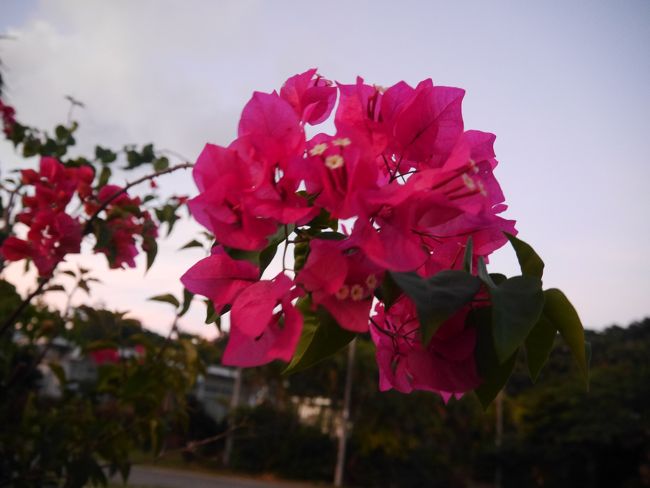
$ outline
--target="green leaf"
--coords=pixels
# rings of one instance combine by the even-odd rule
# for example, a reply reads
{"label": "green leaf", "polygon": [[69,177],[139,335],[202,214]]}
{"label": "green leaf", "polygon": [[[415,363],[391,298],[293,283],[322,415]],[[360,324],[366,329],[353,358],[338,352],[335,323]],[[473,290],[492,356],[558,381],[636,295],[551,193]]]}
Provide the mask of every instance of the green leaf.
{"label": "green leaf", "polygon": [[304,242],[299,242],[294,245],[294,269],[296,272],[302,269],[305,265],[310,248],[309,247],[309,242],[303,241]]}
{"label": "green leaf", "polygon": [[529,334],[525,341],[528,369],[532,381],[536,382],[542,368],[548,359],[553,346],[557,331],[552,322],[547,318],[543,312],[539,320]]}
{"label": "green leaf", "polygon": [[320,213],[310,221],[307,225],[308,228],[307,233],[313,235],[318,234],[321,230],[328,229],[328,228],[334,231],[338,230],[338,220],[331,217],[329,213],[325,210],[321,209]]}
{"label": "green leaf", "polygon": [[468,321],[473,322],[477,331],[477,338],[475,355],[478,372],[483,381],[474,391],[482,405],[486,409],[506,384],[514,368],[517,355],[517,350],[504,361],[500,361],[495,350],[492,332],[490,307],[482,307],[472,311],[468,317]]}
{"label": "green leaf", "polygon": [[304,298],[299,300],[297,305],[303,316],[304,322],[302,334],[292,360],[282,374],[291,374],[308,368],[339,351],[355,338],[356,334],[340,327],[334,319],[324,308],[320,307],[315,311],[311,310],[311,299]]}
{"label": "green leaf", "polygon": [[143,249],[145,250],[147,259],[147,265],[146,269],[149,270],[153,264],[155,260],[158,250],[157,241],[152,237],[148,236],[144,238],[143,245]]}
{"label": "green leaf", "polygon": [[62,141],[67,139],[69,137],[70,133],[67,128],[62,125],[57,125],[55,128],[55,132],[56,138]]}
{"label": "green leaf", "polygon": [[568,346],[579,368],[585,382],[588,388],[589,376],[589,372],[583,325],[575,309],[563,292],[558,289],[550,289],[544,291],[546,302],[544,313],[557,329]]}
{"label": "green leaf", "polygon": [[489,288],[492,305],[492,314],[494,342],[497,355],[501,361],[507,360],[525,340],[532,329],[537,323],[544,307],[544,294],[541,287],[541,281],[537,278],[530,276],[518,276],[509,279],[497,286]]}
{"label": "green leaf", "polygon": [[104,164],[109,164],[113,162],[117,159],[117,154],[109,149],[104,148],[100,146],[95,146],[95,158],[100,161]]}
{"label": "green leaf", "polygon": [[507,278],[505,275],[498,273],[489,273],[489,276],[493,283],[497,286],[501,284],[507,280]]}
{"label": "green leaf", "polygon": [[385,273],[384,278],[380,286],[376,291],[379,299],[383,302],[386,309],[388,310],[392,305],[399,297],[402,293],[401,289],[392,277],[390,273]]}
{"label": "green leaf", "polygon": [[156,159],[155,159],[153,163],[153,167],[156,172],[162,171],[168,169],[169,167],[169,159],[166,157],[160,157]]}
{"label": "green leaf", "polygon": [[409,273],[390,273],[397,284],[416,305],[418,316],[421,326],[422,344],[427,345],[441,324],[451,317],[462,307],[471,301],[480,288],[480,280],[476,277],[462,271],[452,270],[446,270],[440,272],[432,277],[425,279],[413,272]]}
{"label": "green leaf", "polygon": [[183,290],[183,305],[179,313],[178,314],[179,317],[184,315],[189,309],[193,298],[194,297],[194,293],[185,288]]}
{"label": "green leaf", "polygon": [[273,243],[269,245],[259,253],[259,262],[260,274],[264,272],[264,271],[272,261],[276,254],[279,243]]}
{"label": "green leaf", "polygon": [[98,187],[102,187],[106,185],[110,179],[112,172],[110,168],[105,166],[104,166],[99,174],[98,183],[97,182]]}
{"label": "green leaf", "polygon": [[236,260],[245,260],[250,262],[259,268],[260,262],[260,251],[250,251],[231,248],[223,246],[227,254],[232,258]]}
{"label": "green leaf", "polygon": [[466,243],[464,255],[463,260],[463,269],[468,273],[472,274],[473,268],[472,261],[473,263],[473,240],[470,235]]}
{"label": "green leaf", "polygon": [[181,250],[196,247],[198,247],[203,248],[203,244],[197,240],[195,239],[193,240],[192,240],[187,243],[180,248],[178,249]]}
{"label": "green leaf", "polygon": [[154,161],[155,156],[153,144],[152,145],[151,143],[144,146],[143,145],[142,151],[140,155],[143,163],[150,163]]}
{"label": "green leaf", "polygon": [[488,272],[484,258],[481,256],[479,256],[478,261],[477,270],[479,278],[490,288],[496,288],[497,284],[493,280],[491,276]]}
{"label": "green leaf", "polygon": [[180,303],[176,297],[171,294],[161,294],[163,295],[159,295],[148,298],[148,300],[168,303],[172,305],[176,308],[180,307]]}
{"label": "green leaf", "polygon": [[132,169],[140,165],[144,162],[138,152],[132,149],[128,149],[130,150],[126,150],[127,162],[127,166],[123,169]]}
{"label": "green leaf", "polygon": [[541,279],[543,275],[544,263],[539,256],[529,244],[508,233],[505,233],[516,253],[520,266],[523,275],[529,275]]}
{"label": "green leaf", "polygon": [[219,319],[220,315],[215,309],[213,304],[211,300],[205,298],[204,302],[206,305],[206,315],[205,324],[209,324],[213,323]]}

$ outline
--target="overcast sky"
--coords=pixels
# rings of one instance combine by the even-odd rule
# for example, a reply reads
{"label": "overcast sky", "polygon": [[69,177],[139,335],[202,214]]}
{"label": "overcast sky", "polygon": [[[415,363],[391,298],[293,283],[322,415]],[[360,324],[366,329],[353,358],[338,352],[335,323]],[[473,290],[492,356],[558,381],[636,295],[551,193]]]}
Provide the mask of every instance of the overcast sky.
{"label": "overcast sky", "polygon": [[[465,87],[464,114],[466,128],[494,132],[497,136],[498,176],[510,207],[507,216],[517,220],[520,237],[532,244],[546,261],[545,285],[559,287],[569,294],[587,327],[599,328],[616,323],[624,325],[650,314],[650,91],[650,2],[646,0],[510,2],[364,1],[83,1],[1,0],[0,5],[0,32],[13,38],[0,43],[0,57],[5,65],[6,97],[17,109],[19,119],[44,128],[66,119],[68,105],[63,96],[70,94],[87,105],[75,114],[80,123],[79,151],[88,154],[95,144],[117,147],[123,144],[155,142],[158,147],[172,149],[194,160],[206,141],[225,145],[235,136],[239,113],[253,90],[271,91],[292,75],[314,66],[328,78],[349,83],[358,75],[384,87],[403,79],[412,84],[430,76],[436,84]],[[181,289],[177,278],[202,255],[198,251],[174,252],[199,228],[187,223],[162,249],[158,262],[145,279],[141,269],[108,273],[102,259],[90,261],[105,283],[94,296],[110,307],[131,311],[149,326],[164,333],[173,317],[163,304],[145,303],[147,296]],[[159,184],[190,195],[196,192],[188,172],[160,179]],[[215,335],[202,323],[203,307],[198,307],[181,322],[185,329]],[[495,256],[491,269],[512,274],[517,270],[510,249]],[[9,145],[0,143],[0,163],[4,168],[20,161]],[[9,272],[15,277],[22,271],[14,265]]]}

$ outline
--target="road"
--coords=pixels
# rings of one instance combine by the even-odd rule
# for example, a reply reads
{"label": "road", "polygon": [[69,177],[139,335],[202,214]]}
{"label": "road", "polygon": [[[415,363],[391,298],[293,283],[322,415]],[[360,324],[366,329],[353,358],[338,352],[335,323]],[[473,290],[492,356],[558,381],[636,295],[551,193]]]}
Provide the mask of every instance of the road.
{"label": "road", "polygon": [[302,483],[271,481],[266,481],[196,472],[176,470],[164,468],[145,466],[133,466],[129,478],[128,483],[139,488],[183,488],[187,487],[194,488],[314,488],[316,485]]}

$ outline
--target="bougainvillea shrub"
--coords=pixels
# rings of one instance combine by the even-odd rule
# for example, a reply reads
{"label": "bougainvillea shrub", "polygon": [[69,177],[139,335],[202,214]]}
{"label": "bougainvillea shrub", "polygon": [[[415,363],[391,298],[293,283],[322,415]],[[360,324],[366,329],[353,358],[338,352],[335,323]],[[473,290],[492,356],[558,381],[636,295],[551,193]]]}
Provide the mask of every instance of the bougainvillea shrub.
{"label": "bougainvillea shrub", "polygon": [[[385,89],[358,78],[354,84],[332,83],[312,69],[287,79],[279,92],[255,92],[242,111],[237,137],[228,147],[206,144],[192,171],[199,193],[187,203],[194,218],[215,237],[211,254],[191,267],[181,279],[188,290],[206,297],[217,314],[230,312],[230,338],[222,361],[229,366],[258,366],[277,359],[289,362],[287,372],[301,370],[344,347],[358,334],[369,333],[376,346],[380,389],[435,391],[447,399],[474,390],[487,405],[509,377],[519,348],[525,347],[531,376],[535,378],[545,361],[558,331],[564,336],[586,376],[586,357],[582,326],[572,306],[561,291],[542,289],[543,262],[529,245],[518,239],[514,221],[500,216],[507,209],[495,172],[494,134],[464,128],[461,105],[465,91],[424,80],[413,87],[403,81]],[[486,271],[490,253],[511,242],[521,265],[522,275],[509,278]],[[305,128],[322,124],[333,118],[335,131],[307,138]],[[283,256],[280,270],[264,272],[276,254]]]}

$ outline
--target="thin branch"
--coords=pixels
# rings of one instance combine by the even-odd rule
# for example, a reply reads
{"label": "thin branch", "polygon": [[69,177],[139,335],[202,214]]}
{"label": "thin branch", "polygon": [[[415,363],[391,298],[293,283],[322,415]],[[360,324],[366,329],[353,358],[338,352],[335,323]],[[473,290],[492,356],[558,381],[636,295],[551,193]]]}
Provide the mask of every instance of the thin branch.
{"label": "thin branch", "polygon": [[130,188],[148,180],[150,180],[160,176],[174,172],[180,169],[186,169],[194,167],[192,163],[183,163],[157,172],[153,174],[147,175],[127,184],[127,185],[104,201],[88,220],[84,227],[84,235],[88,233],[92,230],[92,224],[99,214],[108,207],[108,205],[121,195],[126,193]]}
{"label": "thin branch", "polygon": [[7,318],[0,328],[0,337],[12,326],[21,314],[26,308],[30,304],[31,300],[42,292],[47,283],[52,279],[52,274],[50,277],[43,279],[37,288],[25,298],[12,314]]}

